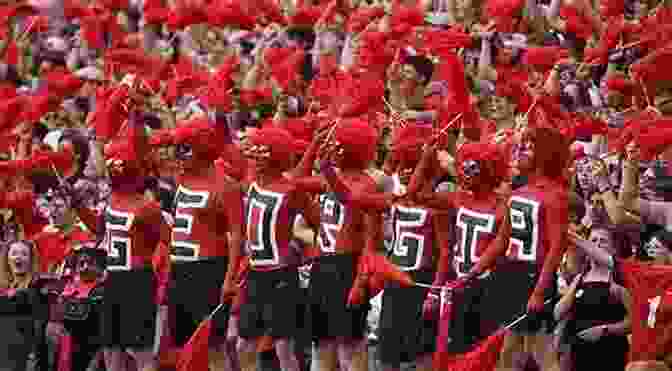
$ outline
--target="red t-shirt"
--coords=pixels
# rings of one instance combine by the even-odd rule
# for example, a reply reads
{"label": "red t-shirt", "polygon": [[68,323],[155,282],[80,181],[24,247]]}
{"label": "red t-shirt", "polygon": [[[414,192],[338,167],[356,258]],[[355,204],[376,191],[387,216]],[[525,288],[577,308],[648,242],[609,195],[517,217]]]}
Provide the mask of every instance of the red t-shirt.
{"label": "red t-shirt", "polygon": [[630,361],[642,361],[663,360],[666,355],[672,353],[672,302],[672,266],[646,264],[615,258],[615,271],[622,275],[625,287],[629,290],[632,297],[631,319],[632,337],[630,351]]}

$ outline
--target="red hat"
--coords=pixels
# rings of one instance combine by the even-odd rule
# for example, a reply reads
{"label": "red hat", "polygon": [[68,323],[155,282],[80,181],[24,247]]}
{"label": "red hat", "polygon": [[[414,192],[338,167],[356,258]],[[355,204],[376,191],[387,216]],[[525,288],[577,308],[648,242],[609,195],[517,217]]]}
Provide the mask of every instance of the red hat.
{"label": "red hat", "polygon": [[439,56],[443,59],[444,55],[452,55],[456,49],[463,48],[468,48],[472,47],[474,43],[474,39],[471,35],[456,27],[452,27],[447,30],[434,30],[424,33],[425,42],[427,43],[427,49],[434,55]]}
{"label": "red hat", "polygon": [[471,160],[479,162],[480,167],[486,171],[480,176],[479,181],[491,189],[496,187],[506,178],[509,169],[509,165],[505,155],[501,152],[501,147],[495,144],[480,142],[466,143],[460,147],[457,153],[457,171],[460,178],[464,177],[462,164],[466,161]]}
{"label": "red hat", "polygon": [[228,125],[225,120],[219,120],[215,121],[207,117],[203,116],[186,122],[178,123],[173,135],[175,144],[187,144],[191,145],[193,150],[202,151],[206,151],[216,156],[220,154],[226,144],[232,144],[232,139],[229,130]]}
{"label": "red hat", "polygon": [[355,119],[345,119],[339,123],[335,130],[334,136],[336,141],[343,147],[345,160],[349,165],[356,166],[366,167],[375,157],[378,139],[378,133],[373,127],[363,120],[354,118]]}
{"label": "red hat", "polygon": [[641,132],[636,139],[640,146],[641,159],[648,160],[654,159],[656,155],[665,151],[672,143],[672,119],[660,119],[649,122],[647,126],[647,130]]}

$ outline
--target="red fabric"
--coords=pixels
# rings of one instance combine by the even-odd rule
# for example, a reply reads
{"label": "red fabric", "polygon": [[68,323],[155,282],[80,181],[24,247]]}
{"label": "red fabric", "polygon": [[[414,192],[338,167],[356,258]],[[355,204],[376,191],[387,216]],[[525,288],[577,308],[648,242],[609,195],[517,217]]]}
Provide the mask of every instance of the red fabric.
{"label": "red fabric", "polygon": [[212,2],[208,7],[207,15],[208,17],[208,21],[211,25],[221,27],[232,26],[237,28],[250,30],[254,29],[257,24],[256,18],[243,8],[241,2],[235,1],[223,1],[221,2]]}
{"label": "red fabric", "polygon": [[70,245],[66,238],[62,232],[43,232],[33,237],[33,240],[36,244],[38,248],[40,259],[40,271],[45,272],[50,268],[63,262],[66,256],[68,256],[72,250]]}
{"label": "red fabric", "polygon": [[97,137],[108,139],[112,139],[118,132],[126,120],[127,114],[126,105],[129,95],[128,88],[120,86],[118,87],[112,87],[100,92],[97,97],[96,111],[94,111],[94,118],[93,123]]}
{"label": "red fabric", "polygon": [[669,125],[671,124],[670,120],[658,120],[663,121],[666,126],[662,126],[648,131],[647,133],[640,136],[638,141],[640,145],[641,157],[644,160],[653,160],[657,154],[664,152],[672,143],[672,129]]}
{"label": "red fabric", "polygon": [[402,271],[384,256],[379,254],[364,254],[359,257],[357,272],[357,277],[348,297],[348,305],[353,306],[361,305],[369,298],[376,296],[383,289],[386,282],[396,282],[404,286],[409,287],[413,285],[413,281],[407,272]]}
{"label": "red fabric", "polygon": [[554,47],[528,47],[525,51],[522,58],[521,63],[525,65],[533,66],[542,71],[545,71],[551,69],[557,61],[563,58],[567,58],[569,54],[567,50],[559,47]]}
{"label": "red fabric", "polygon": [[579,10],[575,8],[570,6],[563,6],[560,11],[560,16],[565,19],[566,23],[566,31],[573,34],[577,37],[583,39],[588,39],[592,36],[593,30],[592,24],[589,19],[578,11]]}
{"label": "red fabric", "polygon": [[21,113],[23,112],[27,105],[28,100],[24,97],[20,96],[0,102],[0,131],[4,131],[12,129],[18,125],[20,121]]}
{"label": "red fabric", "polygon": [[167,293],[170,276],[170,269],[171,265],[170,256],[170,248],[165,243],[159,243],[159,247],[155,251],[152,260],[153,271],[157,281],[156,300],[157,305],[161,305],[166,304]]}
{"label": "red fabric", "polygon": [[14,66],[18,65],[20,52],[17,45],[15,41],[13,41],[13,40],[9,42],[8,46],[7,46],[3,56],[3,62],[8,64]]}
{"label": "red fabric", "polygon": [[[672,351],[672,338],[669,333],[672,326],[672,304],[669,291],[672,290],[672,266],[650,265],[623,260],[619,260],[620,269],[624,279],[625,285],[632,297],[632,338],[630,350],[630,362],[637,361],[660,360]],[[656,311],[651,313],[652,306],[651,301],[661,295],[661,302]],[[650,322],[648,320],[650,316],[655,319],[653,326],[649,326]]]}
{"label": "red fabric", "polygon": [[57,371],[71,371],[72,364],[73,344],[73,339],[71,335],[64,335],[59,339],[58,356],[58,366]]}
{"label": "red fabric", "polygon": [[359,33],[363,31],[367,25],[371,23],[375,19],[383,17],[385,15],[385,11],[383,7],[375,6],[377,7],[362,7],[358,8],[355,12],[350,15],[346,28],[351,33]]}
{"label": "red fabric", "polygon": [[448,349],[449,334],[452,318],[452,299],[447,296],[441,297],[440,303],[439,322],[437,338],[436,351],[434,357],[434,363],[435,365],[443,363],[443,359],[450,356],[442,350]]}
{"label": "red fabric", "polygon": [[212,325],[212,319],[207,319],[201,323],[186,345],[184,347],[180,353],[176,367],[177,371],[209,371],[209,341]]}
{"label": "red fabric", "polygon": [[448,354],[444,352],[439,352],[435,353],[434,362],[434,369],[440,371],[446,370],[455,371],[491,371],[495,369],[506,335],[508,334],[508,330],[501,330],[490,336],[471,351],[462,355],[452,357]]}
{"label": "red fabric", "polygon": [[470,48],[473,44],[473,39],[471,35],[459,29],[453,28],[446,30],[435,30],[425,33],[425,37],[428,50],[434,55],[441,56],[448,55],[454,52],[455,49],[460,48]]}

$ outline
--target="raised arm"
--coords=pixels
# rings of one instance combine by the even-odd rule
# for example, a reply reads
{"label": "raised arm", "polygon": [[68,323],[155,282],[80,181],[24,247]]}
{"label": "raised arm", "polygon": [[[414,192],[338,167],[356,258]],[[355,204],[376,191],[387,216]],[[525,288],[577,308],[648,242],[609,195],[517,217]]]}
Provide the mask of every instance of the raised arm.
{"label": "raised arm", "polygon": [[357,192],[350,189],[341,179],[336,172],[332,164],[324,160],[321,164],[321,172],[332,190],[334,191],[341,202],[345,204],[349,204],[358,208],[367,209],[376,212],[381,212],[390,208],[395,199],[395,195],[391,193]]}

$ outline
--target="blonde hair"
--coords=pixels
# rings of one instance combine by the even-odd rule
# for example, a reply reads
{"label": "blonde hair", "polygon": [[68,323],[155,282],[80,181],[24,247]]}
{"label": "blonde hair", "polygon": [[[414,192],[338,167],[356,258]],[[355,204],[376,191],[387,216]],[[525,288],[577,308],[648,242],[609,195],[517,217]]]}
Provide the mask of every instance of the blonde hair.
{"label": "blonde hair", "polygon": [[[0,251],[0,288],[24,289],[28,288],[39,271],[39,258],[35,244],[31,241],[23,240],[8,243],[5,248]],[[31,268],[24,278],[20,278],[15,277],[10,267],[8,255],[12,245],[21,244],[29,248],[31,261]]]}

